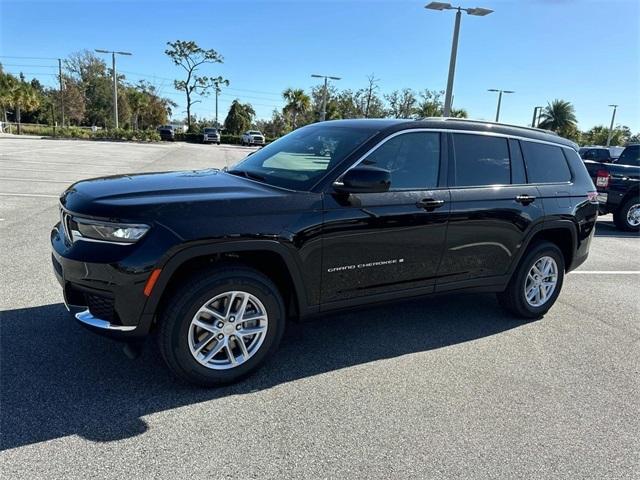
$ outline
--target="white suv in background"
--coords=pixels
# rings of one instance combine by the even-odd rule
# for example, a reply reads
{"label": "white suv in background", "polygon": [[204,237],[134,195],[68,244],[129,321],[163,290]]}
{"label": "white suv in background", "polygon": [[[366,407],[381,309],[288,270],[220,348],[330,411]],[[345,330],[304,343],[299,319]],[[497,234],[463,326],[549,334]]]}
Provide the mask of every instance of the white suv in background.
{"label": "white suv in background", "polygon": [[259,131],[255,130],[250,130],[246,132],[241,136],[241,143],[244,147],[244,145],[259,145],[261,146],[265,144],[265,138],[263,134]]}
{"label": "white suv in background", "polygon": [[208,127],[203,129],[203,143],[215,143],[220,146],[220,131],[216,128]]}

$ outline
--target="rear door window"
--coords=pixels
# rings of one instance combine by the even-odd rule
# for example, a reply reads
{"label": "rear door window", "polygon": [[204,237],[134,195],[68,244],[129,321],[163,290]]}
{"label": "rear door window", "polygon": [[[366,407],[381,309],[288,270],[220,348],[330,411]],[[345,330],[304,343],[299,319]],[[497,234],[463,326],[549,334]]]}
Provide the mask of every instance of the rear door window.
{"label": "rear door window", "polygon": [[455,159],[455,186],[472,186],[505,185],[511,183],[511,172],[508,143],[506,138],[471,134],[453,134],[453,147]]}
{"label": "rear door window", "polygon": [[561,183],[571,181],[572,176],[561,147],[535,142],[521,141],[522,150],[525,161],[529,183]]}

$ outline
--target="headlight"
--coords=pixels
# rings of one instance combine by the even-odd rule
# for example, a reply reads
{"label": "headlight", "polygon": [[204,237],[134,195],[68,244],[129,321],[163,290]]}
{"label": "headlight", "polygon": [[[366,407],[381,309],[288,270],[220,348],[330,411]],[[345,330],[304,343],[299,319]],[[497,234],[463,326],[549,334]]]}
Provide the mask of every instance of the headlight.
{"label": "headlight", "polygon": [[146,234],[150,227],[142,224],[121,224],[95,221],[73,217],[69,219],[68,227],[72,234],[73,240],[83,239],[88,240],[125,244],[131,244],[136,242]]}

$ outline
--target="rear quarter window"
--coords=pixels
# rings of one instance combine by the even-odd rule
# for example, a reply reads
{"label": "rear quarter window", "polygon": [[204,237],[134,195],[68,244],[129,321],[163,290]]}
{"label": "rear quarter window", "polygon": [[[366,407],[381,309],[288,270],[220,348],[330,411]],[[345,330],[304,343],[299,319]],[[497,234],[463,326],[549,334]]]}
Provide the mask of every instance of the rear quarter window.
{"label": "rear quarter window", "polygon": [[572,178],[571,172],[561,148],[553,145],[526,141],[521,141],[522,152],[524,157],[527,173],[529,183],[557,183],[570,182]]}

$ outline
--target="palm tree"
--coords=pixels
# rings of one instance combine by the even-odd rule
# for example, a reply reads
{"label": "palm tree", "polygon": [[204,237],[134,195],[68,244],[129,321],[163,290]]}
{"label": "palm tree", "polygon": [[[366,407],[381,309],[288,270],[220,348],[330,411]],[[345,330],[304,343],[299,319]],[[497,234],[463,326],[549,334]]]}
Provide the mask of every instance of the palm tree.
{"label": "palm tree", "polygon": [[37,109],[40,105],[41,99],[37,92],[30,84],[23,81],[18,81],[9,91],[8,104],[15,109],[15,115],[19,135],[21,132],[21,112],[26,111],[28,112]]}
{"label": "palm tree", "polygon": [[558,99],[556,99],[547,105],[544,109],[541,115],[541,120],[538,127],[556,132],[562,134],[566,134],[576,130],[577,126],[577,120],[575,114],[575,110],[573,106],[570,102]]}
{"label": "palm tree", "polygon": [[299,115],[307,113],[311,107],[311,98],[301,89],[296,89],[288,88],[282,94],[283,98],[287,103],[282,112],[286,114],[288,113],[291,117],[292,128],[295,129],[297,126],[297,119]]}

